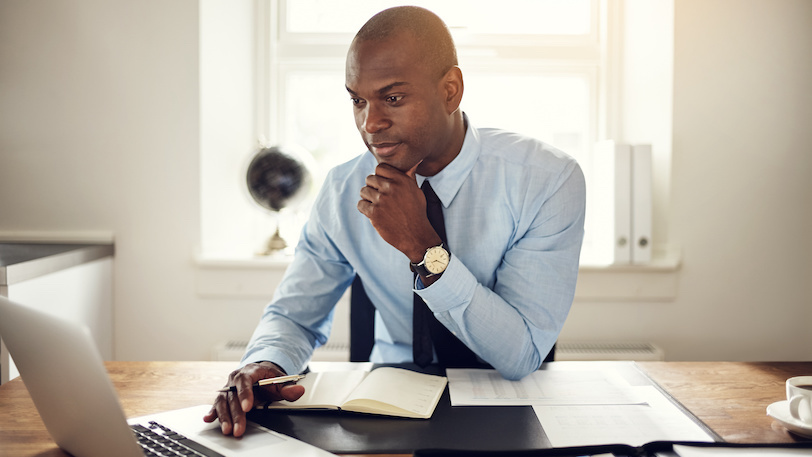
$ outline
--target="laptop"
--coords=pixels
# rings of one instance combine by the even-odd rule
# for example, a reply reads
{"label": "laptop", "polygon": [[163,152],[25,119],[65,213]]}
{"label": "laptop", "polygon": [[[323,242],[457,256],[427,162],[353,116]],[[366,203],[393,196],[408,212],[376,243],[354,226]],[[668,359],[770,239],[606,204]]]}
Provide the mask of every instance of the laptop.
{"label": "laptop", "polygon": [[[214,457],[247,457],[277,455],[292,455],[310,457],[333,456],[329,452],[250,422],[244,436],[239,439],[222,435],[218,423],[207,424],[201,419],[211,405],[201,405],[127,420],[88,328],[0,297],[0,332],[45,425],[52,438],[59,447],[76,457],[128,456],[137,457],[157,455],[169,448],[190,448],[186,455]],[[159,447],[156,451],[145,450],[142,444],[148,448]]]}

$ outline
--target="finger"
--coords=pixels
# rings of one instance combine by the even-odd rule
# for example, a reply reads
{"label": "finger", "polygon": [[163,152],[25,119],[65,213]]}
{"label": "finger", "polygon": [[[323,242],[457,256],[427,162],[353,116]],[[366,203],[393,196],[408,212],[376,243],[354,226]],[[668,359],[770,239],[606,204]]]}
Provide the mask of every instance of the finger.
{"label": "finger", "polygon": [[237,399],[243,412],[247,412],[251,410],[253,406],[254,400],[253,388],[250,385],[246,388],[242,388],[238,384],[237,391]]}
{"label": "finger", "polygon": [[360,200],[357,205],[357,208],[360,213],[368,218],[372,218],[374,209],[372,203],[366,200]]}
{"label": "finger", "polygon": [[395,179],[399,176],[403,176],[404,172],[393,166],[389,164],[385,163],[381,163],[376,166],[375,173],[372,175],[367,176],[369,177],[380,177],[388,179]]}
{"label": "finger", "polygon": [[416,183],[416,171],[418,167],[422,164],[422,160],[416,164],[409,170],[406,173],[406,175],[415,180]]}
{"label": "finger", "polygon": [[207,414],[205,414],[203,418],[204,422],[210,423],[214,421],[218,416],[216,410],[214,406],[212,406],[212,407]]}
{"label": "finger", "polygon": [[397,179],[400,177],[406,176],[412,179],[416,180],[415,176],[418,168],[422,162],[422,160],[405,172],[389,164],[385,163],[378,164],[376,167],[375,174],[369,176],[377,176],[389,179]]}
{"label": "finger", "polygon": [[305,392],[304,386],[287,382],[286,384],[264,386],[261,391],[265,394],[262,396],[270,401],[278,401],[282,400],[291,401],[295,401],[302,397]]}
{"label": "finger", "polygon": [[372,175],[368,175],[365,179],[365,183],[367,187],[370,187],[374,189],[378,189],[381,185],[383,181],[384,177],[383,179],[381,176],[374,174],[370,174]]}
{"label": "finger", "polygon": [[253,384],[255,381],[255,376],[251,376],[241,373],[234,377],[234,384],[236,387],[236,399],[239,403],[241,409],[244,412],[250,411],[253,406],[254,399],[253,388]]}
{"label": "finger", "polygon": [[230,413],[228,408],[227,393],[219,394],[212,408],[220,422],[221,431],[224,435],[228,435],[232,433],[233,426]]}
{"label": "finger", "polygon": [[228,402],[229,411],[233,422],[233,427],[232,432],[233,436],[238,437],[244,434],[246,427],[246,421],[245,414],[238,400],[238,397],[232,392],[228,392],[229,401]]}
{"label": "finger", "polygon": [[384,194],[389,193],[391,189],[393,184],[393,180],[382,176],[374,175],[369,175],[366,179],[366,188],[377,193]]}
{"label": "finger", "polygon": [[282,386],[278,391],[280,396],[284,399],[288,401],[296,401],[304,395],[305,391],[304,386],[299,385],[295,384],[291,384]]}
{"label": "finger", "polygon": [[359,193],[359,194],[362,199],[371,203],[374,203],[378,201],[380,197],[380,192],[373,188],[367,186],[362,188]]}

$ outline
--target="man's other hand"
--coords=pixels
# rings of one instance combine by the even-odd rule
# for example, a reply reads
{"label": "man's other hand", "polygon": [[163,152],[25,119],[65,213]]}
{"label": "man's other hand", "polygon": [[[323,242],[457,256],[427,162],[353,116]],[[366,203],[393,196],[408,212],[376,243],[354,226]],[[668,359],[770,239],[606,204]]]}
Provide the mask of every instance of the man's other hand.
{"label": "man's other hand", "polygon": [[210,423],[219,418],[222,433],[226,435],[231,434],[236,437],[242,436],[246,430],[246,413],[253,408],[255,401],[276,401],[281,400],[294,401],[300,398],[304,393],[304,386],[292,384],[274,384],[256,388],[256,399],[253,384],[263,379],[284,376],[285,372],[275,364],[270,362],[261,362],[248,364],[230,374],[225,387],[236,386],[237,392],[229,391],[218,394],[210,411],[204,416],[203,420]]}
{"label": "man's other hand", "polygon": [[415,172],[419,163],[405,173],[387,164],[379,164],[374,173],[366,178],[365,186],[360,191],[361,200],[356,204],[359,211],[369,218],[374,228],[384,240],[407,256],[413,262],[419,262],[428,247],[439,245],[442,241],[430,224],[426,215],[426,201],[423,193],[416,183]]}

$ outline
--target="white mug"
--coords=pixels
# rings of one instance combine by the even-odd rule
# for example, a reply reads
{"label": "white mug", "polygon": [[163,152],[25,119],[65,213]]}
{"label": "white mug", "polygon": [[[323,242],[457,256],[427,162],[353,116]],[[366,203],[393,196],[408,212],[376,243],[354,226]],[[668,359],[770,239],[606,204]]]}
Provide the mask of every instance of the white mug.
{"label": "white mug", "polygon": [[795,419],[800,421],[807,425],[812,425],[812,376],[800,376],[791,378],[786,381],[786,391],[789,404],[790,413]]}

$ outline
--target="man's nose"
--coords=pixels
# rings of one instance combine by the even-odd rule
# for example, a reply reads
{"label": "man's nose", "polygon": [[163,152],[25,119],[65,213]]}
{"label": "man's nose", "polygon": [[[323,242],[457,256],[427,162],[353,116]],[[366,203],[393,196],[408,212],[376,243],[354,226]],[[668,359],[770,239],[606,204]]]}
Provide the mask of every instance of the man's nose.
{"label": "man's nose", "polygon": [[386,115],[385,110],[373,103],[369,103],[366,108],[365,113],[365,118],[363,124],[364,132],[372,134],[377,133],[391,126],[391,121]]}

